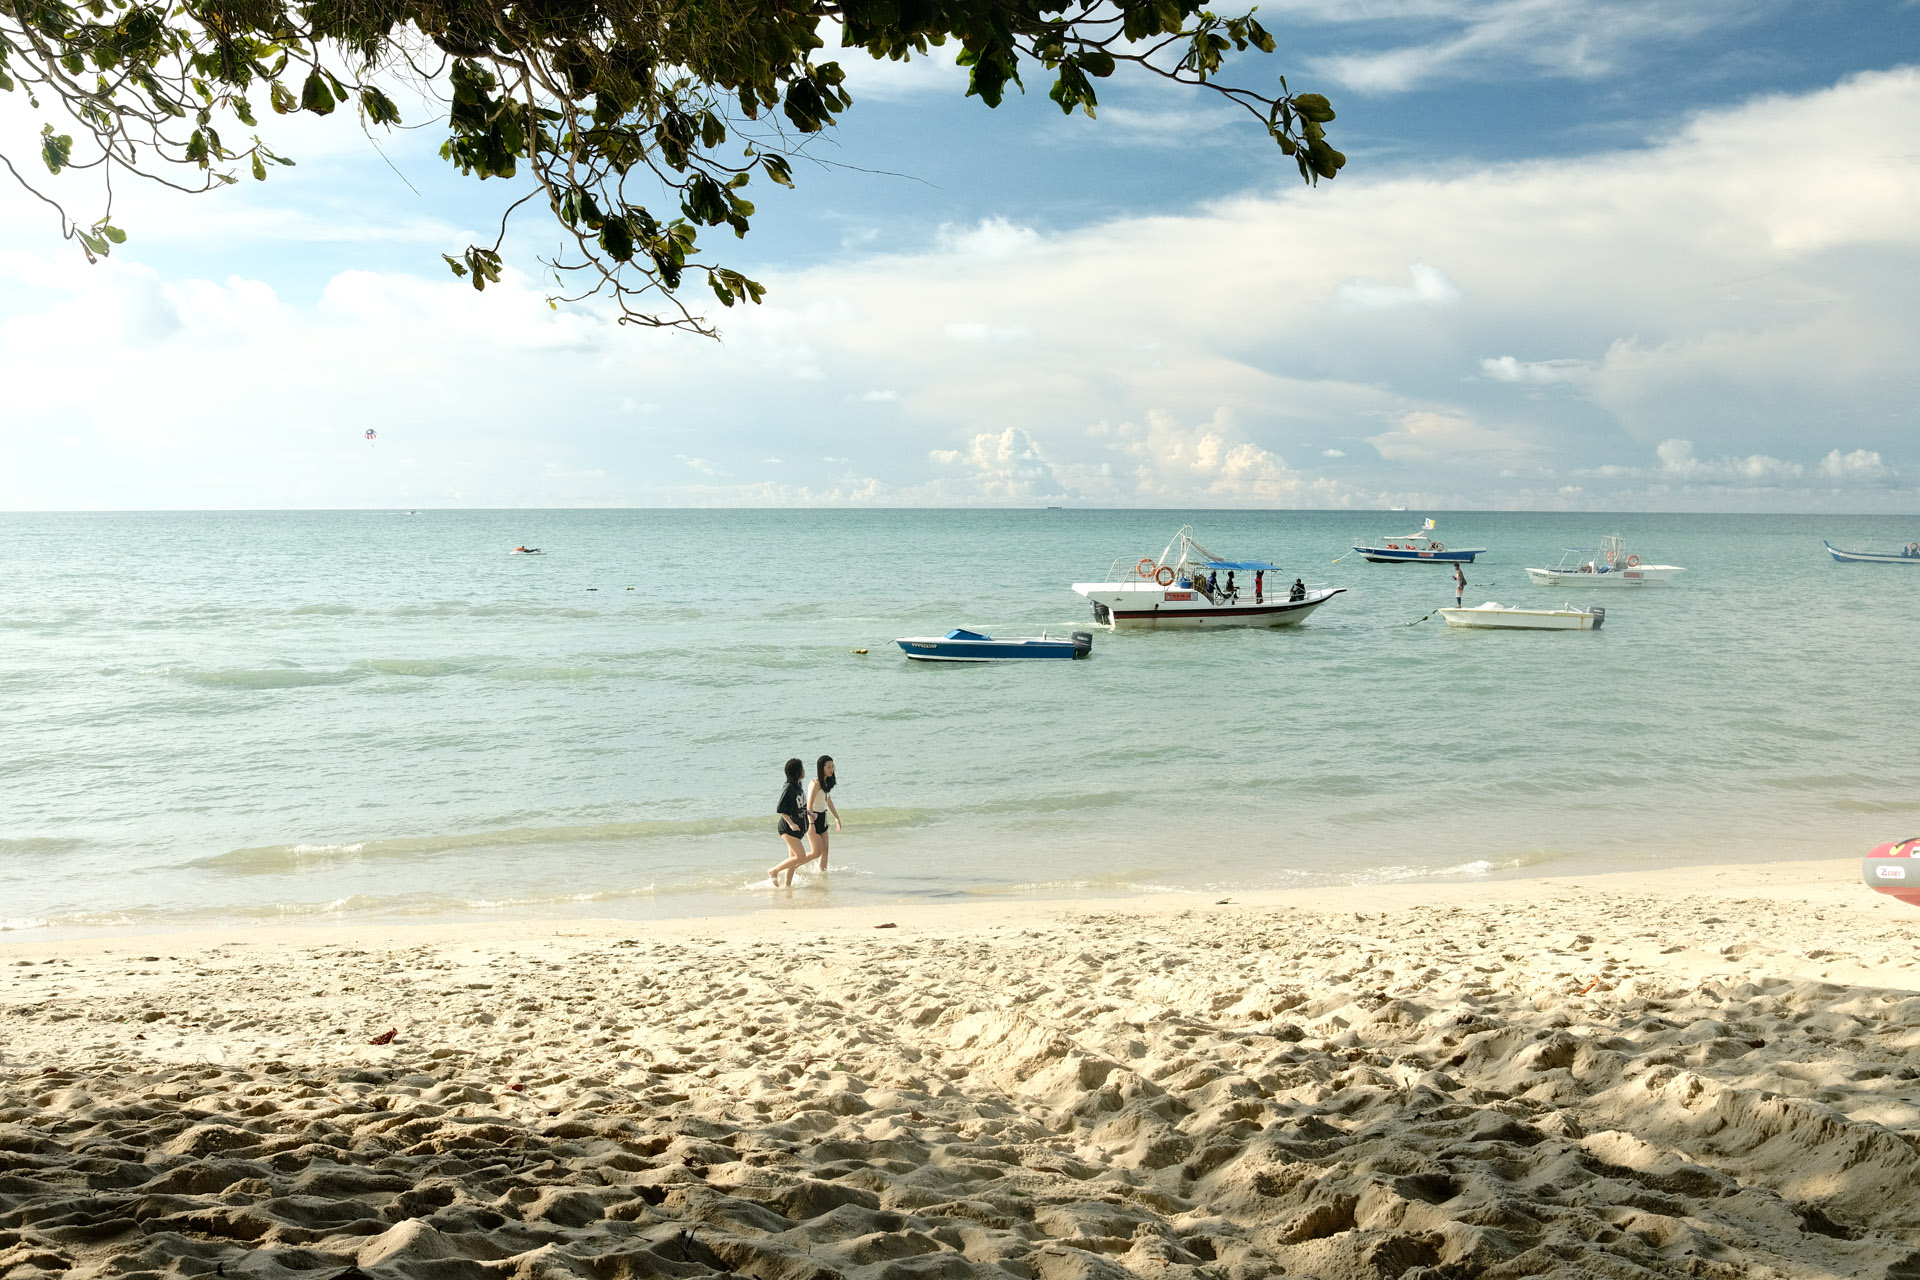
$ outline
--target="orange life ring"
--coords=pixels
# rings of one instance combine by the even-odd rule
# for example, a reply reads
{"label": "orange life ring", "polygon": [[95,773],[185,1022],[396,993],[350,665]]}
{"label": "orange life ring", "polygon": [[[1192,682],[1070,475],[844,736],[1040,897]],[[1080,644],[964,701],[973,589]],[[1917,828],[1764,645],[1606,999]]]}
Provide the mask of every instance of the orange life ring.
{"label": "orange life ring", "polygon": [[1436,541],[1429,544],[1431,549],[1433,552],[1441,552],[1445,550],[1444,544]]}
{"label": "orange life ring", "polygon": [[1149,558],[1142,558],[1135,567],[1137,575],[1144,578],[1150,578],[1154,576],[1155,564],[1156,562]]}
{"label": "orange life ring", "polygon": [[1629,568],[1638,567],[1641,562],[1639,558],[1636,554],[1630,554],[1627,559],[1627,565]]}
{"label": "orange life ring", "polygon": [[1169,586],[1175,579],[1175,571],[1169,566],[1161,566],[1155,576],[1155,581],[1163,587]]}

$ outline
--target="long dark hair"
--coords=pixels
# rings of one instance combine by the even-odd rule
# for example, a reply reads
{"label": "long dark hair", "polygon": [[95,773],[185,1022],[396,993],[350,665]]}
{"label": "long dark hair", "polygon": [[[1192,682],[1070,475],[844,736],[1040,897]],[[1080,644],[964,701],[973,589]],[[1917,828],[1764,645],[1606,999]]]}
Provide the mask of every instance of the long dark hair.
{"label": "long dark hair", "polygon": [[815,778],[824,792],[831,792],[837,781],[837,776],[826,773],[826,767],[834,761],[830,755],[821,755],[818,759],[816,765]]}
{"label": "long dark hair", "polygon": [[791,758],[785,763],[784,772],[786,781],[790,784],[797,784],[804,775],[804,762],[799,758]]}

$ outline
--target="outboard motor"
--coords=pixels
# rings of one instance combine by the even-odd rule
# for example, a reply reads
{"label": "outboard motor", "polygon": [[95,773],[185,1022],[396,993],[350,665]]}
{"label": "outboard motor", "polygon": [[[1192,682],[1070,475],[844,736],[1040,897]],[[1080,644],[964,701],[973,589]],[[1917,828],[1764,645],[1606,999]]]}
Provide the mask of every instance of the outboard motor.
{"label": "outboard motor", "polygon": [[1092,604],[1093,613],[1097,624],[1106,626],[1111,621],[1110,608],[1096,599]]}
{"label": "outboard motor", "polygon": [[[1074,656],[1076,660],[1089,656],[1093,638],[1090,632],[1071,632],[1071,638],[1074,648]],[[1103,606],[1096,605],[1096,609]]]}
{"label": "outboard motor", "polygon": [[1605,606],[1595,605],[1591,610],[1593,617],[1593,629],[1598,630],[1603,626],[1605,614]]}

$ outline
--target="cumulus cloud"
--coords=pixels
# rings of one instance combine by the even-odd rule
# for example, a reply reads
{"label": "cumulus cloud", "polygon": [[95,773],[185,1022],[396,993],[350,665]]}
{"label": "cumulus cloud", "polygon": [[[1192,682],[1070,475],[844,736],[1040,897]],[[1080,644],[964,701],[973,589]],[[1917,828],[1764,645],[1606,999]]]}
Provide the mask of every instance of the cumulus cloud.
{"label": "cumulus cloud", "polygon": [[1022,429],[1008,428],[998,433],[981,433],[973,435],[964,450],[931,450],[930,459],[946,467],[958,467],[968,473],[968,481],[978,497],[991,501],[1020,501],[1064,495],[1058,478],[1036,442]]}
{"label": "cumulus cloud", "polygon": [[1668,439],[1657,446],[1656,453],[1664,475],[1680,481],[1720,484],[1775,485],[1801,477],[1806,469],[1802,465],[1762,454],[1723,458],[1716,461],[1707,461],[1696,457],[1693,442],[1683,439]]}
{"label": "cumulus cloud", "polygon": [[1823,477],[1842,482],[1874,481],[1892,477],[1891,469],[1885,465],[1879,452],[1857,448],[1844,454],[1837,448],[1828,452],[1819,465],[1819,472]]}

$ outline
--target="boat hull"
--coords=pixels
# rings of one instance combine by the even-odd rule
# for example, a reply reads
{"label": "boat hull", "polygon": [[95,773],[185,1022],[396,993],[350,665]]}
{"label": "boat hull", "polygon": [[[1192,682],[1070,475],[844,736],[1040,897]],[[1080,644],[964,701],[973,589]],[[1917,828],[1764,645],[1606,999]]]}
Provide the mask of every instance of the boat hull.
{"label": "boat hull", "polygon": [[1823,540],[1823,544],[1835,561],[1846,563],[1902,564],[1912,566],[1920,566],[1920,558],[1893,553],[1886,553],[1859,551],[1850,551],[1837,548]]}
{"label": "boat hull", "polygon": [[1063,640],[1045,639],[958,639],[947,637],[906,637],[895,641],[909,659],[920,661],[963,662],[1070,660],[1089,656],[1092,637],[1086,633],[1076,633],[1079,638]]}
{"label": "boat hull", "polygon": [[1549,631],[1596,630],[1602,625],[1605,611],[1597,606],[1592,610],[1533,610],[1481,607],[1472,608],[1444,608],[1439,611],[1450,627],[1473,629],[1495,629]]}
{"label": "boat hull", "polygon": [[1432,551],[1420,549],[1411,550],[1364,546],[1356,546],[1352,549],[1371,563],[1472,563],[1477,555],[1485,552],[1487,548],[1467,548]]}
{"label": "boat hull", "polygon": [[1268,596],[1257,603],[1246,599],[1215,605],[1202,592],[1161,587],[1155,584],[1107,583],[1076,583],[1072,589],[1087,598],[1094,607],[1096,623],[1116,629],[1199,629],[1237,627],[1278,627],[1296,625],[1346,588],[1328,588],[1311,591],[1300,601]]}
{"label": "boat hull", "polygon": [[1686,570],[1678,566],[1643,565],[1638,567],[1589,573],[1562,570],[1527,568],[1525,572],[1534,586],[1607,589],[1670,585],[1675,577]]}
{"label": "boat hull", "polygon": [[1877,892],[1920,907],[1920,859],[1914,856],[1920,849],[1920,838],[1909,839],[1889,842],[1876,847],[1862,861],[1862,878],[1864,883]]}

